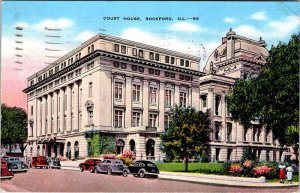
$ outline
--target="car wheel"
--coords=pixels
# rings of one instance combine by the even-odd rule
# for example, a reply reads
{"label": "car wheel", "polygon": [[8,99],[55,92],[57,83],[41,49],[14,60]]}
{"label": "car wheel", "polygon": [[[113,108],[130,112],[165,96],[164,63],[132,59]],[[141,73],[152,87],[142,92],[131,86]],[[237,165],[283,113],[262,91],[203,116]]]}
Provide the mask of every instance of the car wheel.
{"label": "car wheel", "polygon": [[124,171],[123,172],[123,176],[126,177],[128,176],[128,174],[126,170]]}
{"label": "car wheel", "polygon": [[144,178],[145,176],[145,172],[143,170],[139,172],[139,177]]}
{"label": "car wheel", "polygon": [[108,175],[112,175],[112,169],[110,168],[109,167],[107,171]]}
{"label": "car wheel", "polygon": [[94,167],[91,167],[90,169],[90,173],[94,173]]}
{"label": "car wheel", "polygon": [[80,171],[83,172],[84,170],[83,166],[80,166]]}

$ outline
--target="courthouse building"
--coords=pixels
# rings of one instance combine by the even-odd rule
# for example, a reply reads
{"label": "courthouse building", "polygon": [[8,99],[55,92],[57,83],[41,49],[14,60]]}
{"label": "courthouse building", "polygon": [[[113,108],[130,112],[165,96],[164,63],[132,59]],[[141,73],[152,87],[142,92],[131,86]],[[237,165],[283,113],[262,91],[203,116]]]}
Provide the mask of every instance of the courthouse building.
{"label": "courthouse building", "polygon": [[27,156],[44,155],[52,156],[63,155],[71,158],[80,157],[86,157],[88,153],[88,144],[85,133],[90,132],[109,133],[115,137],[115,150],[117,154],[127,149],[135,151],[138,159],[162,160],[164,155],[161,151],[161,141],[160,136],[168,126],[171,115],[170,108],[176,104],[184,106],[191,106],[198,110],[204,110],[211,109],[210,117],[212,121],[213,132],[211,133],[208,152],[212,161],[229,159],[234,160],[240,159],[243,147],[252,146],[261,160],[278,160],[282,153],[272,135],[272,131],[266,130],[258,124],[247,130],[237,123],[233,121],[227,108],[225,95],[237,78],[247,78],[258,75],[261,68],[266,62],[268,54],[264,40],[256,41],[237,35],[231,30],[222,40],[222,44],[211,55],[203,72],[200,72],[198,67],[200,58],[178,52],[102,34],[97,35],[83,43],[81,45],[28,78],[28,86],[24,91],[28,96],[28,144],[26,151]]}

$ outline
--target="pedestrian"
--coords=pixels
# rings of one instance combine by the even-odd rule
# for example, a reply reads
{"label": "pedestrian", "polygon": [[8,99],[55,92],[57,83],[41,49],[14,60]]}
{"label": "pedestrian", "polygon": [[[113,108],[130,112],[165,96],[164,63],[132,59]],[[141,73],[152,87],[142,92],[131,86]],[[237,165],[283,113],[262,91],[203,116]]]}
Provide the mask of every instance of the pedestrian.
{"label": "pedestrian", "polygon": [[294,171],[290,163],[286,169],[287,175],[287,180],[288,182],[286,183],[290,184],[288,183],[292,184],[293,174]]}
{"label": "pedestrian", "polygon": [[279,175],[280,183],[284,183],[285,177],[286,179],[285,174],[285,170],[286,166],[282,163],[280,163],[279,168]]}

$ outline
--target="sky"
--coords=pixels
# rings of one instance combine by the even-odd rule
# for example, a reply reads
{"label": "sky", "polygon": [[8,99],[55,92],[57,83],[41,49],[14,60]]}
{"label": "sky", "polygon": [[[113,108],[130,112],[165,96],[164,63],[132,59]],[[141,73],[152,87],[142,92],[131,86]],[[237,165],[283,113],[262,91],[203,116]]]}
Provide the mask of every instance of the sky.
{"label": "sky", "polygon": [[[65,1],[50,2],[19,1],[15,2],[2,2],[1,63],[1,102],[9,106],[18,106],[27,109],[26,94],[21,91],[27,87],[27,77],[40,70],[58,58],[98,33],[103,33],[147,44],[174,50],[201,57],[199,70],[202,70],[207,59],[215,48],[221,44],[221,40],[231,28],[239,35],[257,40],[261,37],[266,41],[268,49],[279,42],[287,42],[293,33],[299,33],[300,25],[300,4],[296,2],[200,2],[193,1],[187,2],[178,1],[170,2],[130,2],[98,1],[82,2],[78,1],[70,2]],[[61,31],[48,31],[44,28],[58,29]],[[139,18],[136,20],[128,20],[123,18]],[[16,27],[22,27],[23,30],[16,30]],[[22,34],[24,37],[17,37],[16,34]],[[161,18],[167,18],[167,20],[156,20]],[[57,43],[59,44],[50,44],[44,42]],[[59,38],[49,36],[60,36]]]}

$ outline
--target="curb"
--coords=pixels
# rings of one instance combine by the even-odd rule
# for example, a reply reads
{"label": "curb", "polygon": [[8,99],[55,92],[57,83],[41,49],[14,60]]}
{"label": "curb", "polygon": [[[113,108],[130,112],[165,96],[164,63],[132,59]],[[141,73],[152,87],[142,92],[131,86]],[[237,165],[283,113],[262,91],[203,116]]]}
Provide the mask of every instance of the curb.
{"label": "curb", "polygon": [[[165,177],[160,176],[156,179],[161,180],[175,181],[184,182],[198,184],[202,184],[218,186],[238,187],[251,188],[259,188],[263,189],[272,188],[290,188],[297,187],[300,185],[298,184],[292,184],[284,186],[275,184],[276,185],[272,185],[268,183],[261,183],[256,185],[248,185],[234,184],[220,183],[212,182],[196,181],[184,179],[176,179]],[[72,167],[62,166],[61,169],[64,170],[80,171],[78,167]],[[265,185],[268,184],[268,186]]]}
{"label": "curb", "polygon": [[191,183],[196,184],[202,184],[218,186],[222,186],[235,187],[253,188],[257,189],[256,188],[266,189],[271,188],[288,188],[299,187],[299,185],[297,184],[293,184],[285,186],[271,185],[265,186],[265,183],[263,183],[259,186],[255,186],[236,184],[229,184],[223,183],[209,182],[197,181],[182,179],[176,179],[164,177],[159,177],[158,180],[162,180],[175,181]]}

